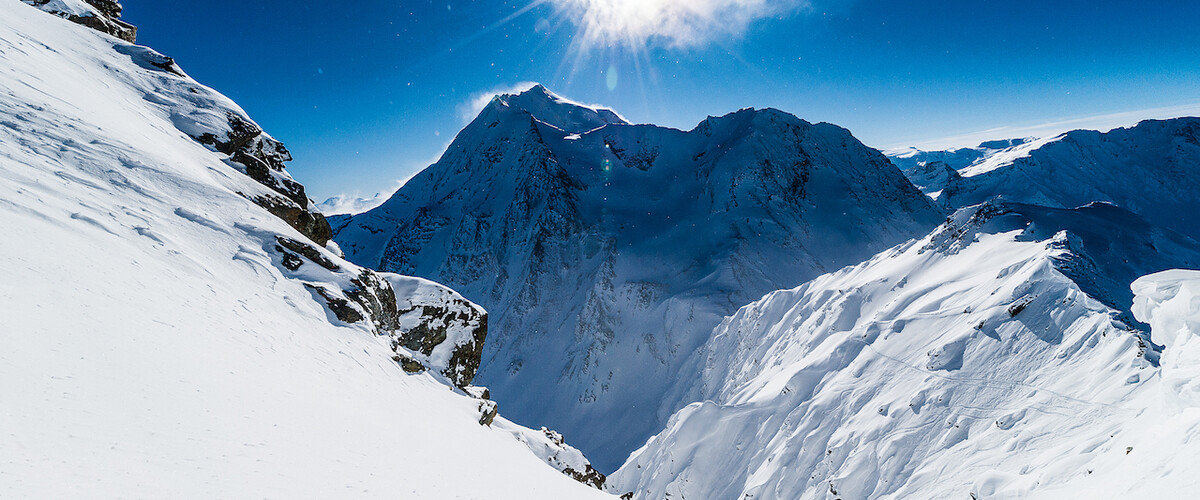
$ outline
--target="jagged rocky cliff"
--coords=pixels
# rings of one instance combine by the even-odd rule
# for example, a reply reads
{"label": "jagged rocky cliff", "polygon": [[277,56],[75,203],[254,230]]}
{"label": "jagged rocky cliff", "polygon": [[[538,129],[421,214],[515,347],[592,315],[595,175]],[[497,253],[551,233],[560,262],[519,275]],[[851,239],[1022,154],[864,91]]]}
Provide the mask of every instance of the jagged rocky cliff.
{"label": "jagged rocky cliff", "polygon": [[812,124],[780,111],[748,109],[704,121],[691,131],[628,124],[612,111],[577,105],[537,86],[522,94],[498,96],[454,140],[442,159],[415,177],[379,208],[357,216],[334,218],[335,238],[352,262],[443,281],[492,312],[480,381],[494,388],[508,413],[519,421],[551,424],[604,467],[613,468],[686,401],[687,388],[676,383],[699,375],[687,360],[725,315],[770,290],[787,287],[928,231],[944,217],[881,154],[862,145],[847,130],[828,124]]}

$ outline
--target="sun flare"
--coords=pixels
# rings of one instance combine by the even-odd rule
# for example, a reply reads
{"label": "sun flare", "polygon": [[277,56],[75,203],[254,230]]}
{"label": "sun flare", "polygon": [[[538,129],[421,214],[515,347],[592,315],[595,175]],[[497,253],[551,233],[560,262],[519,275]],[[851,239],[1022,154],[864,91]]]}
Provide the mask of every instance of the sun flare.
{"label": "sun flare", "polygon": [[579,42],[586,46],[622,46],[640,48],[654,41],[675,47],[688,47],[702,45],[719,37],[737,33],[752,21],[796,8],[800,3],[796,1],[738,0],[549,0],[553,5],[577,26]]}

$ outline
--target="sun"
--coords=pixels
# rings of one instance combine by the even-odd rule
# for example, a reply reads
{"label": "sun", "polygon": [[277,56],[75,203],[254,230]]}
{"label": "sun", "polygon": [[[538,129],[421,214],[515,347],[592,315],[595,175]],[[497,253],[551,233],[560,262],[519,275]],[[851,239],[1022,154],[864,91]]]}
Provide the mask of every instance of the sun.
{"label": "sun", "polygon": [[611,46],[642,47],[653,41],[659,41],[672,46],[690,46],[702,41],[716,28],[717,14],[729,6],[744,3],[736,0],[550,0],[553,4],[577,26],[577,34],[583,44],[595,46]]}

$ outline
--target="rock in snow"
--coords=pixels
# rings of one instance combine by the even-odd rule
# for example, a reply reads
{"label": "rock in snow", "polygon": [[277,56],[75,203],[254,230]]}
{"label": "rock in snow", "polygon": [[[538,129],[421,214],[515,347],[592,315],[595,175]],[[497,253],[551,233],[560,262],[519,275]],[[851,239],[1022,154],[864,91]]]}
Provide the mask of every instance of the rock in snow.
{"label": "rock in snow", "polygon": [[351,261],[392,272],[417,275],[447,284],[492,312],[479,380],[494,389],[507,414],[519,422],[547,424],[561,431],[603,469],[612,469],[664,423],[670,413],[691,401],[678,380],[694,380],[700,372],[688,359],[726,314],[774,289],[792,286],[823,272],[860,261],[872,253],[927,232],[944,217],[881,153],[861,145],[847,130],[828,124],[812,124],[777,110],[745,110],[704,121],[691,131],[628,124],[612,111],[576,105],[538,86],[522,94],[497,96],[456,138],[441,160],[413,178],[380,207],[355,217],[332,217],[337,242]]}
{"label": "rock in snow", "polygon": [[70,21],[116,37],[131,43],[136,41],[137,28],[120,19],[123,8],[116,0],[22,0],[23,2]]}
{"label": "rock in snow", "polygon": [[[481,388],[469,386],[486,329],[486,313],[449,289],[428,281],[371,271],[343,260],[304,219],[322,220],[282,167],[288,153],[226,98],[194,81],[164,55],[42,13],[18,1],[0,0],[0,4],[0,216],[9,242],[0,253],[0,303],[0,498],[245,497],[322,498],[346,497],[433,498],[608,498],[549,466],[516,433],[535,433],[504,420]],[[81,17],[85,6],[110,17],[112,2],[34,1],[44,9]],[[404,355],[427,369],[411,375],[393,358]]]}

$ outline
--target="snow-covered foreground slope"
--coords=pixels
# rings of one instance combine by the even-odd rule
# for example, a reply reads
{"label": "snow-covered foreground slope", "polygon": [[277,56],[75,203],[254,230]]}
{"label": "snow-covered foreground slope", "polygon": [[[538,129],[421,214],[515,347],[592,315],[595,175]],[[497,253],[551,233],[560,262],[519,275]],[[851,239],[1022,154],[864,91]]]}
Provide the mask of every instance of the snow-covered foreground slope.
{"label": "snow-covered foreground slope", "polygon": [[452,286],[492,312],[480,381],[493,388],[507,415],[520,422],[544,424],[562,432],[602,467],[614,468],[663,425],[667,416],[687,402],[677,381],[697,379],[686,362],[724,316],[771,290],[796,285],[823,272],[849,264],[932,229],[943,217],[881,154],[862,145],[847,130],[828,124],[812,124],[780,111],[748,109],[707,120],[690,131],[624,123],[614,112],[575,105],[538,86],[522,94],[498,96],[459,134],[442,159],[409,181],[385,205],[364,214],[334,219],[336,239],[352,261],[390,271],[427,277]]}
{"label": "snow-covered foreground slope", "polygon": [[[1122,313],[1091,297],[1069,276],[1131,276],[1176,266],[1195,266],[1200,244],[1167,231],[1123,226],[1114,206],[1061,211],[1021,205],[988,204],[959,211],[952,220],[929,236],[888,250],[861,264],[820,277],[797,288],[772,293],[725,319],[704,349],[703,393],[675,416],[609,480],[610,492],[635,492],[637,498],[771,499],[864,498],[1110,498],[1118,492],[1186,492],[1197,485],[1200,414],[1190,408],[1171,418],[1162,401],[1164,381],[1195,370],[1191,352],[1180,354],[1168,344],[1161,371],[1156,352],[1143,334],[1121,321]],[[1137,315],[1153,325],[1156,339],[1166,330],[1183,344],[1192,337],[1153,313],[1149,289],[1158,287],[1162,301],[1180,288],[1163,280],[1139,282]],[[1194,299],[1174,298],[1172,307],[1197,308]],[[1188,393],[1193,383],[1177,377],[1175,393]]]}
{"label": "snow-covered foreground slope", "polygon": [[[471,325],[471,306],[456,309],[454,293],[426,282],[370,273],[305,240],[296,229],[255,202],[280,193],[247,175],[246,165],[230,162],[231,154],[208,149],[188,134],[227,124],[228,113],[245,117],[236,105],[187,77],[157,54],[48,15],[14,0],[0,0],[0,223],[7,239],[0,255],[0,452],[0,498],[250,498],[605,498],[544,464],[529,448],[549,449],[550,438],[528,447],[513,435],[528,432],[497,418],[494,428],[479,423],[492,407],[446,385],[457,371],[407,374],[392,357],[408,351],[384,331],[390,315],[435,299]],[[379,278],[395,284],[399,306],[368,308],[385,296]],[[283,183],[286,173],[267,169],[263,178]],[[443,361],[436,349],[423,359],[433,368]],[[425,292],[407,295],[402,285]]]}

